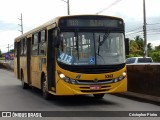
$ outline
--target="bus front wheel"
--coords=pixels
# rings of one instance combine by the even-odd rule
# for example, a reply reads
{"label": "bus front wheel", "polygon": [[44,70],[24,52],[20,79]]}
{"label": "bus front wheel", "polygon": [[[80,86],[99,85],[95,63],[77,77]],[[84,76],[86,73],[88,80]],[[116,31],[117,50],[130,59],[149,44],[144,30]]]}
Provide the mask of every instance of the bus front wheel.
{"label": "bus front wheel", "polygon": [[105,94],[93,94],[96,99],[102,99],[103,98]]}
{"label": "bus front wheel", "polygon": [[48,92],[47,87],[47,82],[45,78],[46,77],[43,77],[42,86],[42,90],[43,98],[47,100],[49,100],[51,96]]}

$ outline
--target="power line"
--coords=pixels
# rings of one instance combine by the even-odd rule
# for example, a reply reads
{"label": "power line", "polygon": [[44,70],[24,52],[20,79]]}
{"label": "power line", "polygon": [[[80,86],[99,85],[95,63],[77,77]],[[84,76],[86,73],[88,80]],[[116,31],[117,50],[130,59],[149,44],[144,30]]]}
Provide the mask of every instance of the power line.
{"label": "power line", "polygon": [[155,23],[151,24],[146,24],[149,25],[155,25],[160,24],[160,23]]}
{"label": "power line", "polygon": [[95,14],[99,14],[110,8],[115,5],[122,0],[117,0],[105,8]]}
{"label": "power line", "polygon": [[131,32],[137,30],[144,27],[141,26],[139,27],[138,27],[134,29],[133,29],[126,32]]}

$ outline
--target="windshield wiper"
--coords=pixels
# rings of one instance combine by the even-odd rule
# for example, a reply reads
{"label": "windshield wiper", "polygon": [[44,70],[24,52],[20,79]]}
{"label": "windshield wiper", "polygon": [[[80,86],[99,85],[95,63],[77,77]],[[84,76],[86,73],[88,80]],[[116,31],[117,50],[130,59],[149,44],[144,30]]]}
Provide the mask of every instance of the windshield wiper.
{"label": "windshield wiper", "polygon": [[98,44],[98,50],[97,53],[98,51],[97,55],[99,55],[100,47],[100,46],[104,45],[103,44],[107,39],[110,33],[105,33],[103,36],[103,40],[101,42],[101,35],[99,35]]}
{"label": "windshield wiper", "polygon": [[101,36],[99,34],[98,44],[98,48],[97,55],[99,55],[100,47],[101,46],[100,43]]}
{"label": "windshield wiper", "polygon": [[78,40],[78,34],[76,38],[75,36],[76,42],[76,48],[78,60],[79,60],[79,53]]}

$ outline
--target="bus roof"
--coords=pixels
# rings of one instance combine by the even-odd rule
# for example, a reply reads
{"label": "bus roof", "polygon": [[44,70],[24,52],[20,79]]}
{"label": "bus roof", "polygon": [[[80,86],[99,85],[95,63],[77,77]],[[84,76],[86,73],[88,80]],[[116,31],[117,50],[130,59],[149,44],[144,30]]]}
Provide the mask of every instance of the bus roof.
{"label": "bus roof", "polygon": [[60,16],[50,20],[50,21],[47,22],[29,31],[21,35],[16,38],[15,37],[15,41],[19,42],[20,40],[20,39],[32,34],[33,33],[37,32],[52,25],[54,25],[54,28],[57,24],[58,26],[59,19],[64,18],[80,17],[84,16],[85,17],[92,17],[90,16],[95,17],[99,17],[97,16],[104,17],[113,18],[117,19],[121,19],[122,20],[121,18],[117,17],[110,16],[100,15],[71,15],[67,16]]}

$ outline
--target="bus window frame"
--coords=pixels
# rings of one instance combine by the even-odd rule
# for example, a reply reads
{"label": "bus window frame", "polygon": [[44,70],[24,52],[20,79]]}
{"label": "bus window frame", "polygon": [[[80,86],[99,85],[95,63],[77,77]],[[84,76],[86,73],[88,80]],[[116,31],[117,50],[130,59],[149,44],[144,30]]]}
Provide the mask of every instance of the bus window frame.
{"label": "bus window frame", "polygon": [[24,49],[23,45],[24,47],[24,42],[22,38],[20,41],[20,56],[23,56]]}
{"label": "bus window frame", "polygon": [[27,54],[27,38],[24,38],[23,41],[23,55],[26,56]]}
{"label": "bus window frame", "polygon": [[[38,52],[40,56],[46,56],[47,50],[47,41],[46,43],[47,39],[47,31],[43,29],[44,30],[39,31],[39,45],[38,43],[39,52]],[[42,49],[43,47],[41,46],[45,45],[44,49]],[[42,38],[42,34],[44,38],[43,40]],[[41,33],[44,32],[44,35]],[[43,50],[43,53],[40,51]]]}
{"label": "bus window frame", "polygon": [[[38,56],[39,54],[39,45],[38,47],[39,41],[39,32],[37,32],[33,34],[32,37],[32,56]],[[35,36],[37,36],[37,41],[35,43]],[[36,49],[35,50],[35,48],[36,48]]]}

